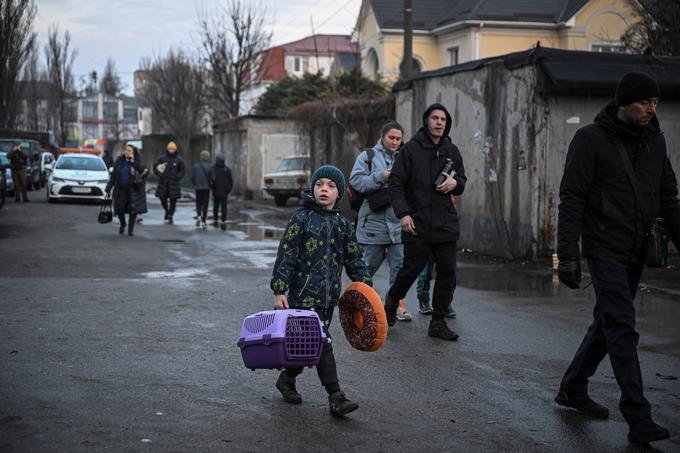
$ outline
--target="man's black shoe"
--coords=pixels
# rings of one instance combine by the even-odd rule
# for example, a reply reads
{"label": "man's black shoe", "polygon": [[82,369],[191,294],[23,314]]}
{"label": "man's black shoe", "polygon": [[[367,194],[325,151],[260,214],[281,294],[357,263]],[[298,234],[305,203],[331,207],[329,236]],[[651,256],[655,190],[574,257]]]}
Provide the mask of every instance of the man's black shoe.
{"label": "man's black shoe", "polygon": [[388,292],[385,299],[385,307],[384,305],[386,316],[388,326],[394,326],[396,322],[397,316],[397,310],[399,305],[399,301],[393,301],[390,297]]}
{"label": "man's black shoe", "polygon": [[670,437],[669,431],[655,423],[652,419],[646,419],[635,424],[630,428],[629,437],[633,442],[643,445],[645,445],[651,442],[667,439]]}
{"label": "man's black shoe", "polygon": [[330,412],[332,416],[338,417],[342,417],[351,412],[358,409],[358,404],[351,401],[347,399],[343,391],[339,391],[329,395]]}
{"label": "man's black shoe", "polygon": [[276,383],[276,387],[281,393],[284,399],[287,403],[294,404],[300,404],[302,401],[302,397],[297,391],[295,385],[295,378],[288,377],[284,369],[281,373]]}
{"label": "man's black shoe", "polygon": [[587,394],[579,395],[568,393],[564,390],[560,390],[554,400],[558,404],[565,407],[573,408],[582,413],[589,416],[599,418],[608,418],[609,414],[609,409],[601,405],[592,400]]}
{"label": "man's black shoe", "polygon": [[431,320],[429,325],[428,332],[428,336],[433,337],[439,338],[443,339],[447,341],[455,341],[460,337],[454,331],[450,330],[444,320]]}

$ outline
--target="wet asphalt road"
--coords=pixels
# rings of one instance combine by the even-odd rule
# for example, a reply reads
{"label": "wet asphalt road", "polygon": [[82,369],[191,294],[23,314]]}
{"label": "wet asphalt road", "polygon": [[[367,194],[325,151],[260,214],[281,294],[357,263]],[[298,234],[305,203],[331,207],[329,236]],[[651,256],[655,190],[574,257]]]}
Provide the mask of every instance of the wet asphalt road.
{"label": "wet asphalt road", "polygon": [[[286,405],[274,387],[277,371],[245,369],[236,342],[244,316],[273,306],[268,284],[279,236],[292,207],[282,208],[249,202],[230,203],[229,231],[198,231],[193,225],[191,204],[179,204],[175,226],[163,225],[159,205],[150,197],[151,208],[133,238],[117,235],[117,225],[96,224],[97,206],[81,204],[48,205],[35,193],[33,203],[16,205],[10,201],[0,215],[0,452],[89,452],[93,451],[174,452],[214,451],[239,452],[299,451],[424,452],[555,451],[559,452],[680,451],[680,288],[678,268],[645,274],[644,281],[654,291],[643,291],[637,300],[640,355],[646,393],[658,422],[668,427],[674,437],[647,450],[628,443],[626,425],[617,409],[618,388],[608,363],[604,361],[591,383],[591,395],[611,409],[609,421],[587,419],[552,403],[561,376],[588,326],[593,302],[592,287],[574,293],[554,284],[547,266],[496,262],[463,255],[454,306],[459,318],[449,324],[462,336],[459,342],[446,343],[426,337],[427,318],[416,313],[412,323],[397,323],[379,353],[353,351],[344,338],[336,319],[331,327],[342,388],[361,408],[343,421],[329,417],[326,395],[313,370],[306,370],[297,382],[304,399],[302,406]],[[375,280],[380,295],[387,291],[387,273],[383,267]],[[409,295],[409,308],[415,313],[415,296]]]}

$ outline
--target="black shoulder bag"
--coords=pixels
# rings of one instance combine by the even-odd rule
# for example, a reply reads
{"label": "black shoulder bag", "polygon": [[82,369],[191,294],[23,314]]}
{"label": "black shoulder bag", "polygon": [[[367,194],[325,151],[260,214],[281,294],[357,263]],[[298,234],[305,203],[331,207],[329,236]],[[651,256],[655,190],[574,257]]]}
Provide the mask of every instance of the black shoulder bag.
{"label": "black shoulder bag", "polygon": [[[668,248],[669,236],[663,218],[655,217],[650,226],[645,233],[644,243],[645,251],[645,265],[648,267],[666,267],[668,260]],[[645,228],[647,228],[648,222],[639,204],[640,200],[635,175],[629,157],[626,152],[621,141],[617,140],[617,148],[622,160],[635,195],[639,215],[642,215]]]}

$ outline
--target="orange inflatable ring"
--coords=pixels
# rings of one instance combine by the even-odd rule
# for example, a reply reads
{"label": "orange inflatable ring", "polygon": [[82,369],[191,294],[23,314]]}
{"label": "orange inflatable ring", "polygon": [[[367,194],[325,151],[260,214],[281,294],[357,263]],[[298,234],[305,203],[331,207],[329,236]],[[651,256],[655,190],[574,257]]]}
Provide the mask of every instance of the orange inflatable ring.
{"label": "orange inflatable ring", "polygon": [[387,336],[387,323],[386,316],[382,302],[379,296],[373,288],[363,282],[353,282],[345,288],[340,297],[338,304],[339,308],[340,322],[346,337],[351,346],[358,350],[371,352],[380,349]]}

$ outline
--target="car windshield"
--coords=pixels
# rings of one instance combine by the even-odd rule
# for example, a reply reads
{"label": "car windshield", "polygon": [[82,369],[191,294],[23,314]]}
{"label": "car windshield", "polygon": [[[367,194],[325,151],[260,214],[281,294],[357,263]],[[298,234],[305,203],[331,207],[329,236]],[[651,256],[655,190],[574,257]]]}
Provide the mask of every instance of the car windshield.
{"label": "car windshield", "polygon": [[83,157],[70,156],[66,157],[63,157],[57,162],[56,169],[71,170],[107,171],[106,167],[104,163],[101,159]]}
{"label": "car windshield", "polygon": [[13,147],[15,142],[10,140],[4,140],[0,141],[0,151],[5,152],[10,152]]}
{"label": "car windshield", "polygon": [[291,171],[308,170],[308,164],[309,158],[292,158],[290,159],[283,159],[278,169],[279,172],[286,171]]}

